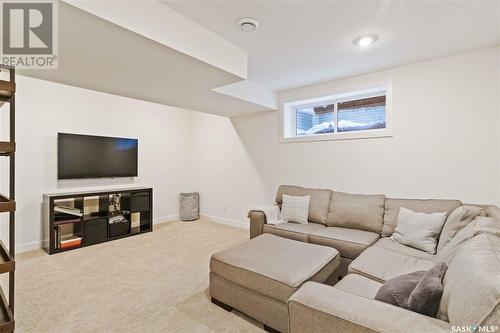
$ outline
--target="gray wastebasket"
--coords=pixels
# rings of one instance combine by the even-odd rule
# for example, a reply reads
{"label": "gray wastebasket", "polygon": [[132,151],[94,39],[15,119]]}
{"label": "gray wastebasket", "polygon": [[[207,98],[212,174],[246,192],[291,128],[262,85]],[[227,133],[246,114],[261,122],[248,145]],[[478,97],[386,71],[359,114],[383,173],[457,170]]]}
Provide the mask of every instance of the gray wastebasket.
{"label": "gray wastebasket", "polygon": [[180,220],[185,221],[193,221],[199,219],[199,192],[191,192],[189,193],[180,193]]}

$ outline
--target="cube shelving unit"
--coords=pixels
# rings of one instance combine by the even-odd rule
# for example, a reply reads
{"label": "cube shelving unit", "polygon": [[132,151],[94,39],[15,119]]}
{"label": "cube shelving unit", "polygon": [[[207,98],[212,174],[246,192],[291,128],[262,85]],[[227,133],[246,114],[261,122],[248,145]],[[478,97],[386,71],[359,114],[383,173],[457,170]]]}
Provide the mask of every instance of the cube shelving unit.
{"label": "cube shelving unit", "polygon": [[[137,235],[153,231],[153,189],[146,187],[130,187],[105,190],[98,190],[82,192],[78,191],[51,193],[44,194],[43,202],[44,210],[43,237],[46,241],[43,246],[47,253],[54,254],[73,250],[126,237]],[[62,226],[69,227],[74,235],[81,239],[81,243],[73,247],[61,248],[58,242],[55,229]],[[55,220],[55,207],[59,202],[83,212],[81,217],[76,216],[65,220]],[[114,195],[120,195],[120,211],[110,211],[110,197]],[[125,217],[125,222],[111,223],[112,218],[118,215]]]}

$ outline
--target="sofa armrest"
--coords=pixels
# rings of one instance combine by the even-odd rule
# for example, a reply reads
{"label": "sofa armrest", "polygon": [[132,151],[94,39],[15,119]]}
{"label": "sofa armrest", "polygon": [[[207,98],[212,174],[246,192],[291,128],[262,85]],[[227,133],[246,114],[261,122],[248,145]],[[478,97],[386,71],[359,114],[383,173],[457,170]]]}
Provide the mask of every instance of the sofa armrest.
{"label": "sofa armrest", "polygon": [[410,332],[451,332],[451,327],[448,322],[429,317],[385,303],[353,294],[330,286],[313,282],[307,282],[288,300],[289,322],[289,333],[324,332],[389,333]]}
{"label": "sofa armrest", "polygon": [[264,213],[260,211],[249,211],[248,213],[248,217],[250,220],[250,239],[254,238],[262,234],[263,232],[263,228],[266,223],[266,218]]}

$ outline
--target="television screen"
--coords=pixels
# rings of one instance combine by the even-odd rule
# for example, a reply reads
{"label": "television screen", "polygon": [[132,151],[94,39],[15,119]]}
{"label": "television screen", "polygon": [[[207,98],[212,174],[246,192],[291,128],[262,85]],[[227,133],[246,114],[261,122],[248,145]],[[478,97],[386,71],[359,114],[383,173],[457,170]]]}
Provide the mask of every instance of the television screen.
{"label": "television screen", "polygon": [[95,136],[62,133],[58,133],[58,179],[104,178],[105,177],[136,177],[138,173],[138,139]]}

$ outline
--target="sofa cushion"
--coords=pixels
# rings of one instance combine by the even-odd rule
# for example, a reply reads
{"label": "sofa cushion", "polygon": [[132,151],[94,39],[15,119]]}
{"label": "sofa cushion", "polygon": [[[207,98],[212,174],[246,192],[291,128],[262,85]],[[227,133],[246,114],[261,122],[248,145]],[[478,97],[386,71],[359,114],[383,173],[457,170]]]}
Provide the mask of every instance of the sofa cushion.
{"label": "sofa cushion", "polygon": [[340,261],[338,253],[335,249],[295,241],[272,235],[264,234],[241,244],[213,254],[210,261],[210,271],[225,279],[266,296],[286,302],[289,298],[304,282],[309,281],[325,282],[336,270]]}
{"label": "sofa cushion", "polygon": [[310,233],[309,238],[309,242],[315,244],[333,247],[339,251],[341,256],[351,259],[355,259],[362,252],[375,242],[379,237],[378,233],[360,230],[336,227],[326,227]]}
{"label": "sofa cushion", "polygon": [[373,280],[357,274],[349,274],[341,279],[335,286],[335,288],[370,299],[374,299],[376,294],[380,288],[383,284],[379,282]]}
{"label": "sofa cushion", "polygon": [[438,244],[437,249],[437,253],[454,237],[456,233],[477,217],[479,216],[483,216],[486,214],[483,208],[475,206],[463,205],[451,212],[446,221],[443,227],[440,235]]}
{"label": "sofa cushion", "polygon": [[492,217],[498,223],[500,223],[500,207],[496,206],[488,206],[484,208],[487,216]]}
{"label": "sofa cushion", "polygon": [[433,261],[413,257],[391,251],[378,247],[369,247],[350,264],[348,272],[362,275],[379,282],[383,283],[397,276],[413,272],[419,270],[428,270],[433,267],[434,263]]}
{"label": "sofa cushion", "polygon": [[410,247],[401,244],[393,240],[389,237],[383,237],[376,241],[371,247],[376,247],[388,250],[408,256],[416,258],[424,259],[429,260],[434,260],[435,256],[420,250]]}
{"label": "sofa cushion", "polygon": [[443,281],[444,289],[439,311],[438,318],[449,321],[451,325],[469,325],[487,326],[499,324],[500,312],[500,238],[490,233],[484,233],[476,236],[462,246],[450,264]]}
{"label": "sofa cushion", "polygon": [[263,228],[263,232],[266,233],[304,242],[308,242],[309,236],[312,232],[318,231],[326,228],[325,226],[320,224],[314,223],[305,224],[293,223],[289,222],[276,225],[265,224]]}
{"label": "sofa cushion", "polygon": [[397,220],[399,213],[399,208],[403,207],[417,212],[430,213],[447,212],[448,214],[461,205],[461,202],[457,200],[438,200],[432,199],[428,200],[410,199],[399,199],[387,198],[385,205],[385,212],[383,220],[382,236],[384,237],[391,236],[394,231],[397,224]]}
{"label": "sofa cushion", "polygon": [[327,225],[333,227],[342,227],[370,231],[380,233],[382,228],[384,211],[385,195],[372,195],[352,194],[340,192],[333,192],[328,215]]}
{"label": "sofa cushion", "polygon": [[304,196],[309,195],[311,196],[309,208],[309,221],[315,223],[326,224],[328,212],[328,208],[330,204],[331,199],[332,191],[327,189],[313,189],[303,188],[298,186],[284,185],[280,185],[276,197],[276,203],[280,205],[282,204],[282,195],[285,194],[296,196]]}
{"label": "sofa cushion", "polygon": [[391,238],[400,243],[426,252],[432,254],[436,254],[437,242],[441,231],[445,222],[447,214],[446,212],[434,213],[427,213],[417,212],[401,207],[399,211],[398,220],[395,230]]}
{"label": "sofa cushion", "polygon": [[447,263],[449,265],[462,246],[475,236],[482,233],[490,233],[500,237],[500,225],[491,217],[479,216],[473,221],[468,224],[455,235],[452,240],[445,245],[436,256],[437,260]]}

